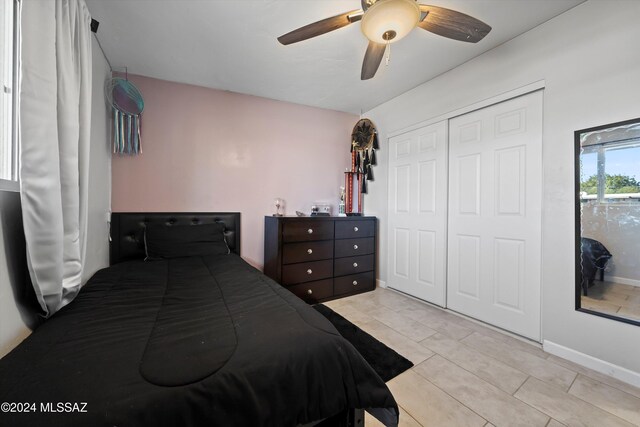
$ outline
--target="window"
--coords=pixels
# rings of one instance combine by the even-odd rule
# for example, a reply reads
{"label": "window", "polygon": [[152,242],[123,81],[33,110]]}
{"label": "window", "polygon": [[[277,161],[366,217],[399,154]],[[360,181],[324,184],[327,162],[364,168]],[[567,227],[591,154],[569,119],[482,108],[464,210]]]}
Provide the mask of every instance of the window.
{"label": "window", "polygon": [[581,199],[596,199],[598,192],[598,157],[597,152],[588,152],[584,150],[580,157],[581,163],[581,181],[580,183]]}
{"label": "window", "polygon": [[0,37],[0,97],[0,189],[17,189],[18,169],[17,131],[16,120],[17,103],[16,84],[18,79],[17,66],[17,50],[18,42],[17,19],[19,8],[19,0],[12,0],[8,1],[0,1],[0,20],[1,24]]}
{"label": "window", "polygon": [[640,125],[636,124],[587,134],[581,143],[582,148],[580,157],[581,167],[580,185],[581,201],[593,200],[602,203],[640,203]]}

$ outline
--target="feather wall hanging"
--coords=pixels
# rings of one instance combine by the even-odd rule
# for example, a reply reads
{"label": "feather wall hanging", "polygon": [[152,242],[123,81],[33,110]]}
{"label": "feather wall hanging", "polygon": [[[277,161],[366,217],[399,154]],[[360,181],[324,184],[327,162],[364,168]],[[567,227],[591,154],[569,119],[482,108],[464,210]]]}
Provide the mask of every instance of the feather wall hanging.
{"label": "feather wall hanging", "polygon": [[[345,213],[347,216],[358,215],[363,215],[362,195],[367,193],[367,181],[373,181],[373,175],[372,168],[377,162],[375,151],[379,146],[376,127],[369,119],[360,119],[356,124],[353,129],[351,137],[351,157],[352,161],[351,170],[345,171]],[[357,208],[354,202],[354,195],[357,195]]]}
{"label": "feather wall hanging", "polygon": [[[367,181],[373,180],[372,166],[376,165],[377,161],[375,151],[379,146],[376,127],[370,120],[365,118],[358,121],[354,127],[352,133],[352,138],[351,151],[356,154],[356,166],[357,172],[363,173]],[[366,184],[364,181],[361,186],[363,194],[367,192]]]}
{"label": "feather wall hanging", "polygon": [[142,153],[141,129],[141,116],[144,109],[144,101],[140,92],[136,86],[126,78],[114,77],[105,81],[105,95],[108,103],[112,108],[113,128],[112,132],[113,148],[113,153],[132,155],[136,155]]}

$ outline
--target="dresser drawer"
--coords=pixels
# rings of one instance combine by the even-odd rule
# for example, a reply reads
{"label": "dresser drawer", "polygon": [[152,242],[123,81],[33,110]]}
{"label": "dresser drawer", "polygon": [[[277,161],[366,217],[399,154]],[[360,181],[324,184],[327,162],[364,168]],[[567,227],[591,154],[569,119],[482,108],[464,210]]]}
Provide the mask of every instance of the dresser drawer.
{"label": "dresser drawer", "polygon": [[349,293],[359,292],[363,290],[371,290],[374,286],[374,271],[334,278],[334,294],[339,295]]}
{"label": "dresser drawer", "polygon": [[327,241],[322,241],[303,243],[289,243],[283,244],[282,251],[282,264],[288,264],[328,259],[333,258],[333,242],[329,240]]}
{"label": "dresser drawer", "polygon": [[375,235],[375,221],[371,220],[355,220],[353,221],[336,221],[335,230],[335,238],[338,239],[372,237]]}
{"label": "dresser drawer", "polygon": [[286,242],[310,241],[321,240],[330,240],[334,238],[334,221],[293,221],[283,223],[283,241]]}
{"label": "dresser drawer", "polygon": [[370,254],[374,253],[374,240],[373,236],[368,238],[335,240],[335,257],[338,258],[344,257]]}
{"label": "dresser drawer", "polygon": [[322,280],[305,283],[289,287],[287,289],[303,300],[308,303],[315,303],[321,300],[331,297],[333,294],[333,279],[325,279],[327,280]]}
{"label": "dresser drawer", "polygon": [[284,265],[282,268],[282,282],[281,284],[286,286],[304,282],[313,281],[332,277],[333,269],[333,260],[325,260],[321,261],[305,262],[301,263]]}
{"label": "dresser drawer", "polygon": [[373,270],[374,264],[374,256],[372,253],[371,255],[359,256],[335,259],[334,262],[334,276],[341,276],[364,272]]}

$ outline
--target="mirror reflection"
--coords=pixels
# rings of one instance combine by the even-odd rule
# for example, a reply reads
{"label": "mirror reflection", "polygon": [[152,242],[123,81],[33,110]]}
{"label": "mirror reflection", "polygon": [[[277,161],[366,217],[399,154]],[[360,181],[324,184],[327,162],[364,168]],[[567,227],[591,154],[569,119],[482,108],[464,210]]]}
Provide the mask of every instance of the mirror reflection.
{"label": "mirror reflection", "polygon": [[576,300],[577,309],[587,310],[596,314],[640,324],[640,119],[587,129],[576,132],[577,178],[577,225],[576,258],[579,263],[577,267]]}

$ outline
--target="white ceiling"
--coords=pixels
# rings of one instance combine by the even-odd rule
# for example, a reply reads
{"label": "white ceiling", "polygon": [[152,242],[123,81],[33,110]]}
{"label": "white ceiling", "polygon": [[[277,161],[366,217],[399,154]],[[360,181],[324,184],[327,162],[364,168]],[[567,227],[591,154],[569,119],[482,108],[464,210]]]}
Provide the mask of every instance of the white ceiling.
{"label": "white ceiling", "polygon": [[584,0],[425,0],[421,2],[457,10],[477,18],[492,26],[493,30],[479,43],[473,44],[450,40],[416,28],[405,38],[392,45],[390,65],[385,66],[383,61],[375,77],[367,81],[360,81],[361,65],[367,43],[357,23],[316,38],[287,46],[280,45],[275,38],[305,24],[361,7],[359,0],[86,0],[93,17],[100,22],[98,37],[113,67],[127,66],[130,73],[353,113],[366,111],[427,81],[527,31],[577,5]]}

